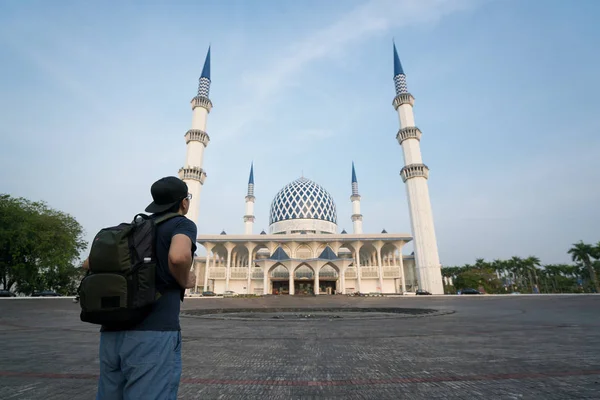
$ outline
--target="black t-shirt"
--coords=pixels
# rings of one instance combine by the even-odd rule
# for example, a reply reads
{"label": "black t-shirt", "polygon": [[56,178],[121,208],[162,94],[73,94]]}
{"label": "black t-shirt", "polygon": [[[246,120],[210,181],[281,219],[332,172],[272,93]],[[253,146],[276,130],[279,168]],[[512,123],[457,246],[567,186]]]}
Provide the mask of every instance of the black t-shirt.
{"label": "black t-shirt", "polygon": [[184,234],[190,238],[192,245],[190,249],[193,258],[196,247],[197,228],[194,222],[183,216],[179,217],[174,217],[158,225],[156,234],[157,238],[156,248],[157,264],[156,280],[157,286],[162,295],[154,305],[150,314],[138,325],[129,329],[130,330],[161,331],[176,331],[180,330],[180,324],[179,320],[180,306],[185,289],[180,287],[176,280],[170,273],[168,263],[168,255],[172,237],[178,234]]}

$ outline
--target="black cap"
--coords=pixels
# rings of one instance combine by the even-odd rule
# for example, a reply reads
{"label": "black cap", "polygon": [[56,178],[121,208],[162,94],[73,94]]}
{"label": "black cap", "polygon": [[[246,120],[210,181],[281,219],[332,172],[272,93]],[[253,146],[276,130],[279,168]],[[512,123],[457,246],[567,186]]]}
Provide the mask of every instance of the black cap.
{"label": "black cap", "polygon": [[161,178],[152,185],[151,190],[152,197],[154,201],[145,209],[146,212],[155,213],[164,212],[187,197],[188,193],[188,188],[186,183],[178,178],[173,176]]}

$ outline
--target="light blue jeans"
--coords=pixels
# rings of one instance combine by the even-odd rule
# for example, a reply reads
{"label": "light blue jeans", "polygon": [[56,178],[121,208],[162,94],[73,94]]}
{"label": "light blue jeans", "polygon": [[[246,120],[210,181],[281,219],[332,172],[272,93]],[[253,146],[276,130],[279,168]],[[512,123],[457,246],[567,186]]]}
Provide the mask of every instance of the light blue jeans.
{"label": "light blue jeans", "polygon": [[120,331],[118,332],[101,332],[99,352],[100,366],[100,374],[96,400],[135,400],[139,399],[150,400],[155,399],[176,400],[178,391],[182,368],[181,353],[181,331]]}

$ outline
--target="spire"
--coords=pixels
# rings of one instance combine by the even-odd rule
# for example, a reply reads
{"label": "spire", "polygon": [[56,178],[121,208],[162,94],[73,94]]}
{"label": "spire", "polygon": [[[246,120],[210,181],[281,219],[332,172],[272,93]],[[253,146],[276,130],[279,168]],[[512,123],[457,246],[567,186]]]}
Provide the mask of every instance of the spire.
{"label": "spire", "polygon": [[253,167],[253,163],[252,161],[251,168],[249,177],[248,186],[247,197],[253,198],[254,194],[254,180]]}
{"label": "spire", "polygon": [[251,164],[251,168],[249,178],[248,184],[254,184],[253,166],[253,161]]}
{"label": "spire", "polygon": [[352,196],[359,196],[358,188],[358,184],[355,170],[354,163],[353,161],[352,164],[352,184],[351,182],[352,190]]}
{"label": "spire", "polygon": [[404,72],[399,58],[395,44],[396,43],[393,43],[394,61],[394,76],[404,74]]}
{"label": "spire", "polygon": [[199,79],[198,92],[198,97],[200,97],[208,99],[209,97],[210,85],[211,81],[210,76],[210,45],[209,47],[201,75]]}
{"label": "spire", "polygon": [[210,80],[210,50],[211,52],[210,44],[208,50],[207,54],[203,68],[201,76]]}
{"label": "spire", "polygon": [[406,82],[406,77],[403,70],[396,48],[395,43],[393,43],[394,61],[394,81],[396,94],[397,96],[408,93]]}

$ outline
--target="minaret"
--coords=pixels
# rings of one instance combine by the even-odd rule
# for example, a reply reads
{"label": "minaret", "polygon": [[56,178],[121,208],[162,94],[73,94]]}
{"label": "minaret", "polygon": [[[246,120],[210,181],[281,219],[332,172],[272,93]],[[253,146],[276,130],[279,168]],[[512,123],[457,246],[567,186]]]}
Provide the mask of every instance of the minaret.
{"label": "minaret", "polygon": [[244,216],[245,234],[250,235],[252,234],[254,219],[255,221],[254,210],[254,204],[255,200],[254,193],[254,184],[253,167],[253,163],[252,163],[249,177],[247,194],[245,198],[246,204],[246,212]]}
{"label": "minaret", "polygon": [[186,162],[184,167],[179,170],[179,177],[186,182],[189,191],[192,195],[190,206],[187,217],[198,225],[199,201],[201,189],[206,177],[206,174],[202,167],[204,151],[209,142],[210,138],[206,132],[207,116],[211,110],[213,105],[209,98],[210,82],[210,47],[209,47],[202,72],[199,80],[198,91],[197,95],[191,100],[192,112],[192,128],[186,132],[185,139],[187,147]]}
{"label": "minaret", "polygon": [[428,180],[429,170],[422,160],[420,147],[421,131],[415,126],[413,113],[414,97],[407,91],[406,78],[394,43],[394,80],[396,95],[393,101],[393,105],[399,116],[400,128],[396,137],[403,150],[404,164],[400,174],[406,186],[414,246],[417,279],[420,289],[424,289],[434,294],[444,294],[441,271],[427,180]]}
{"label": "minaret", "polygon": [[358,191],[358,184],[355,171],[354,162],[352,162],[352,193],[351,198],[353,214],[352,213],[353,231],[354,234],[358,234],[362,233],[362,215],[360,212],[360,200],[361,198]]}

